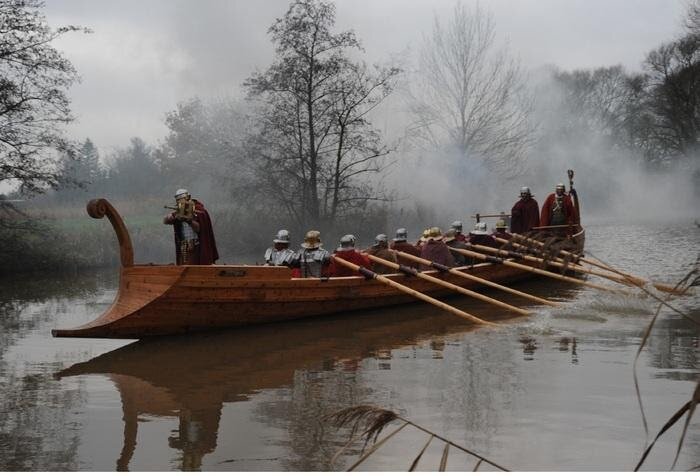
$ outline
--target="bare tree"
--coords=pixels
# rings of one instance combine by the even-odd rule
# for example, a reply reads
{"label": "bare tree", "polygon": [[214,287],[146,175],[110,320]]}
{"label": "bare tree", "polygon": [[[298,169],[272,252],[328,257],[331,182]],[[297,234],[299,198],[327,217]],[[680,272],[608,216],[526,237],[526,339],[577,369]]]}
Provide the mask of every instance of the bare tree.
{"label": "bare tree", "polygon": [[460,3],[456,3],[450,22],[444,25],[435,17],[431,36],[426,36],[420,54],[417,78],[411,91],[411,108],[415,121],[410,130],[411,136],[424,145],[440,149],[455,149],[463,160],[481,159],[491,170],[517,172],[527,148],[533,140],[534,128],[530,121],[533,100],[526,90],[524,78],[518,61],[511,58],[505,48],[499,49],[496,44],[495,25],[492,15],[477,4],[472,10]]}
{"label": "bare tree", "polygon": [[255,74],[245,82],[250,98],[259,102],[258,133],[250,140],[251,154],[259,168],[258,173],[262,188],[299,223],[332,222],[350,208],[362,206],[371,200],[382,198],[382,194],[372,189],[367,179],[383,168],[381,159],[390,152],[369,122],[368,115],[391,91],[394,79],[399,73],[399,68],[379,68],[373,72],[362,64],[351,61],[348,55],[349,50],[361,51],[361,47],[353,31],[331,32],[335,22],[335,7],[331,4],[316,0],[297,0],[292,3],[284,17],[277,20],[269,30],[276,47],[276,60],[265,72]]}
{"label": "bare tree", "polygon": [[38,0],[0,0],[0,183],[11,180],[18,185],[22,191],[33,193],[42,191],[47,186],[56,186],[61,180],[60,153],[73,155],[76,147],[65,138],[62,126],[73,120],[66,91],[77,79],[77,74],[71,63],[50,45],[53,40],[68,32],[81,30],[73,25],[52,30],[46,23],[40,10],[44,4]]}

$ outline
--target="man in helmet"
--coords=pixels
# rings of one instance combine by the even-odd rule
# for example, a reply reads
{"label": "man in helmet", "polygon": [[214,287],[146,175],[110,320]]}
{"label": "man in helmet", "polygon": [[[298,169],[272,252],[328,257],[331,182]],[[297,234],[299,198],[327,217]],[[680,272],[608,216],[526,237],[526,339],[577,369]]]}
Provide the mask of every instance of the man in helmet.
{"label": "man in helmet", "polygon": [[506,231],[507,227],[505,220],[499,219],[496,223],[496,231],[492,235],[493,237],[508,240],[512,239],[512,235]]}
{"label": "man in helmet", "polygon": [[289,248],[290,237],[288,231],[283,229],[278,231],[275,239],[273,239],[273,247],[268,248],[265,253],[265,264],[275,266],[290,266],[294,260],[296,254],[291,250]]}
{"label": "man in helmet", "polygon": [[176,249],[176,264],[181,265],[212,265],[219,258],[210,217],[202,202],[192,198],[187,189],[178,189],[175,194],[176,204],[176,210],[165,216],[163,220],[164,224],[173,226]]}
{"label": "man in helmet", "polygon": [[575,221],[575,211],[573,203],[569,195],[565,193],[565,188],[564,184],[560,183],[555,186],[555,192],[550,194],[546,199],[542,207],[539,226],[572,225]]}
{"label": "man in helmet", "polygon": [[455,239],[459,241],[464,242],[466,241],[466,237],[463,233],[463,224],[461,221],[457,220],[452,223],[451,226],[450,230],[455,230],[455,236],[454,234]]}
{"label": "man in helmet", "polygon": [[[444,243],[450,248],[463,249],[468,249],[467,245],[464,242],[457,239],[457,231],[453,228],[452,228],[446,232],[443,239]],[[453,257],[455,266],[463,266],[469,264],[467,257],[460,253],[451,249],[449,250]]]}
{"label": "man in helmet", "polygon": [[303,277],[301,278],[327,276],[328,267],[330,263],[330,253],[322,247],[320,232],[315,230],[309,230],[306,234],[300,249],[292,263],[293,270],[292,277]]}
{"label": "man in helmet", "polygon": [[[455,265],[453,257],[448,247],[443,241],[443,237],[442,232],[439,227],[431,227],[428,231],[428,236],[424,244],[421,249],[421,258],[440,264],[451,267]],[[433,269],[429,266],[421,265],[421,270],[428,270]]]}
{"label": "man in helmet", "polygon": [[[421,255],[420,249],[412,244],[407,242],[407,230],[404,228],[400,228],[396,230],[396,234],[390,245],[391,250],[403,252],[418,257]],[[397,256],[397,263],[408,266],[414,266],[416,263],[407,259]]]}
{"label": "man in helmet", "polygon": [[416,244],[415,246],[419,249],[421,249],[423,245],[427,242],[430,232],[430,228],[426,228],[422,233],[418,240],[417,239]]}
{"label": "man in helmet", "polygon": [[538,204],[531,193],[529,187],[522,187],[520,193],[520,200],[516,202],[511,211],[511,233],[525,233],[529,231],[533,228],[539,226],[540,217]]}
{"label": "man in helmet", "polygon": [[467,243],[475,245],[489,246],[490,247],[498,248],[498,242],[491,236],[487,230],[487,224],[484,222],[478,222],[475,226],[474,230],[470,232],[468,238]]}
{"label": "man in helmet", "polygon": [[[367,254],[372,255],[390,262],[397,263],[396,255],[389,249],[388,238],[386,234],[380,234],[376,236],[374,244],[365,251]],[[396,270],[387,266],[372,261],[372,270],[379,274],[386,274],[395,273]]]}
{"label": "man in helmet", "polygon": [[[339,246],[333,254],[333,255],[357,265],[368,269],[372,269],[370,259],[355,249],[356,239],[354,235],[344,235],[340,240]],[[334,277],[340,277],[360,275],[350,269],[331,260],[328,272],[329,276]]]}

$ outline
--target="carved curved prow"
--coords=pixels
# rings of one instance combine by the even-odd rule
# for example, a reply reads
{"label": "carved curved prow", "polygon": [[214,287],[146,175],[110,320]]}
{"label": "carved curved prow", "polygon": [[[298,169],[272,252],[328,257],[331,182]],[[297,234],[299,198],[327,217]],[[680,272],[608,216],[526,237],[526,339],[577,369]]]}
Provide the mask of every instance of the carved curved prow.
{"label": "carved curved prow", "polygon": [[129,233],[121,217],[115,208],[104,198],[90,200],[87,205],[87,212],[93,218],[101,220],[106,214],[117,236],[120,248],[121,267],[130,267],[134,265],[133,248]]}

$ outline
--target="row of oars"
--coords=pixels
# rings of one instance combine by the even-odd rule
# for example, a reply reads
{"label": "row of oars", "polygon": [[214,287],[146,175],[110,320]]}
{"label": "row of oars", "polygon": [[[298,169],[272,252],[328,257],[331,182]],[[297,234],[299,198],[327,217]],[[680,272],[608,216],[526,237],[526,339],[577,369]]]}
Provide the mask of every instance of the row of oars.
{"label": "row of oars", "polygon": [[[630,295],[627,291],[589,282],[576,278],[552,272],[542,268],[528,265],[513,260],[535,263],[543,267],[549,265],[560,268],[564,271],[571,270],[580,273],[596,275],[624,285],[635,286],[650,284],[663,291],[674,292],[673,287],[659,283],[651,283],[639,277],[617,271],[593,260],[587,259],[563,250],[558,251],[561,257],[541,258],[533,254],[545,254],[546,248],[544,243],[515,233],[510,241],[497,238],[499,242],[511,244],[520,251],[514,251],[478,245],[467,244],[468,249],[449,248],[453,251],[473,259],[502,265],[544,276],[608,292]],[[338,257],[331,258],[338,264],[354,271],[369,279],[373,279],[474,323],[495,326],[495,323],[486,321],[382,275]],[[365,255],[372,261],[410,276],[416,277],[459,293],[522,315],[529,315],[530,311],[517,307],[436,277],[413,268],[370,255]],[[529,294],[467,273],[463,271],[395,250],[395,255],[409,261],[447,273],[539,303],[551,306],[559,306],[559,303]],[[580,261],[604,269],[610,272],[602,272],[575,264],[569,261]],[[514,241],[520,240],[521,244]]]}

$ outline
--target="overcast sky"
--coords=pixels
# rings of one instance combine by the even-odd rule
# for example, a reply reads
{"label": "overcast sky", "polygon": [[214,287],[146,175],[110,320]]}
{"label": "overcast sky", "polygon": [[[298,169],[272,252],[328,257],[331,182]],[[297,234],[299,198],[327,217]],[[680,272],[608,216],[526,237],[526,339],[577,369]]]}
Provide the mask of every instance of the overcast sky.
{"label": "overcast sky", "polygon": [[[165,113],[174,109],[178,102],[196,95],[204,97],[240,94],[240,84],[255,68],[264,69],[272,59],[272,47],[266,32],[275,19],[284,14],[290,2],[283,0],[47,0],[45,14],[51,26],[74,24],[91,28],[95,32],[88,35],[73,33],[57,41],[54,45],[70,59],[81,75],[83,81],[71,89],[73,108],[78,120],[69,131],[77,139],[91,138],[105,155],[116,147],[126,147],[131,137],[138,136],[155,146],[167,132],[163,122]],[[480,4],[493,12],[499,37],[508,41],[511,49],[529,69],[552,63],[566,69],[622,64],[629,70],[638,70],[646,52],[679,34],[686,5],[685,0],[482,0]],[[337,0],[337,29],[353,28],[365,47],[367,62],[380,61],[398,53],[417,50],[423,34],[429,32],[434,15],[447,19],[454,4],[454,0]]]}

